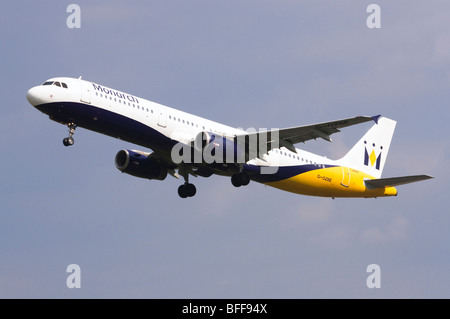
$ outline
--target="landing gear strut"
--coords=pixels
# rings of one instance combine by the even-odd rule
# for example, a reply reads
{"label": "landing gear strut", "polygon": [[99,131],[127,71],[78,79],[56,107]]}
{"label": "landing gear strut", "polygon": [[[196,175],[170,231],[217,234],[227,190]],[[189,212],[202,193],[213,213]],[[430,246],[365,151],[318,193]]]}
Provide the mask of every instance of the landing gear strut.
{"label": "landing gear strut", "polygon": [[68,126],[69,134],[69,136],[63,139],[63,143],[65,147],[70,146],[74,144],[74,140],[73,137],[72,137],[75,132],[75,130],[77,126],[73,123],[70,123],[66,126]]}

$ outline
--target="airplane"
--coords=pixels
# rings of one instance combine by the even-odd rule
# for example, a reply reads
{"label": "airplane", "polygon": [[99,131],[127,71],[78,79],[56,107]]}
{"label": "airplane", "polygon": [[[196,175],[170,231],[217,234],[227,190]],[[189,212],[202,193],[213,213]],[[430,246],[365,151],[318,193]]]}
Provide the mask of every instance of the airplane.
{"label": "airplane", "polygon": [[[231,177],[231,184],[236,187],[246,186],[252,181],[297,194],[326,197],[373,198],[398,195],[396,186],[433,178],[428,175],[419,175],[385,178],[381,178],[396,124],[394,120],[380,116],[359,116],[314,124],[281,129],[261,130],[248,130],[238,129],[144,99],[109,87],[80,78],[62,77],[52,78],[28,90],[26,97],[30,104],[53,120],[68,127],[69,135],[63,139],[63,144],[68,147],[74,144],[73,136],[77,127],[97,132],[147,148],[152,151],[120,149],[115,158],[115,165],[121,172],[150,180],[164,180],[168,174],[185,181],[178,189],[178,195],[182,198],[193,197],[196,193],[196,186],[189,182],[189,176],[209,177],[214,174]],[[333,160],[296,148],[296,144],[319,138],[332,142],[330,135],[339,132],[343,128],[366,122],[373,122],[372,126],[354,146],[341,159]]]}

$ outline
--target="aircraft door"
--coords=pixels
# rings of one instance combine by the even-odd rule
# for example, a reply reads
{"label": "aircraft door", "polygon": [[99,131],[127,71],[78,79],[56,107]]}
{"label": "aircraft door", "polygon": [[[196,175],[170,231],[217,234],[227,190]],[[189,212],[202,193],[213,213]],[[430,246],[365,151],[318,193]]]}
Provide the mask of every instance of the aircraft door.
{"label": "aircraft door", "polygon": [[91,104],[91,90],[90,83],[82,80],[80,78],[80,83],[81,95],[80,100],[83,102]]}
{"label": "aircraft door", "polygon": [[166,107],[162,106],[163,105],[158,105],[158,120],[157,124],[162,127],[166,127],[167,117],[167,112]]}
{"label": "aircraft door", "polygon": [[341,185],[348,188],[349,187],[350,179],[350,169],[347,167],[342,167],[343,178],[342,179]]}

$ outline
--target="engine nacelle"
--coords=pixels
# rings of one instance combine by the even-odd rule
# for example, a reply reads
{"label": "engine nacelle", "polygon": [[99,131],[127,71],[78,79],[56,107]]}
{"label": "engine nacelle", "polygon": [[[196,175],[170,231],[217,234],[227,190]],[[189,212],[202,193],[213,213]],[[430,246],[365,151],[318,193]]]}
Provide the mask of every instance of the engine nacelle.
{"label": "engine nacelle", "polygon": [[151,179],[164,180],[167,175],[167,169],[159,164],[158,164],[156,160],[149,157],[151,153],[149,153],[131,150],[120,150],[116,155],[115,160],[115,164],[118,169],[124,173],[129,174],[133,176],[142,178]]}
{"label": "engine nacelle", "polygon": [[244,153],[240,146],[236,142],[235,140],[231,138],[225,137],[216,133],[212,133],[204,131],[198,133],[194,140],[194,149],[198,152],[202,152],[202,156],[203,160],[209,163],[213,162],[220,163],[241,163],[245,162]]}

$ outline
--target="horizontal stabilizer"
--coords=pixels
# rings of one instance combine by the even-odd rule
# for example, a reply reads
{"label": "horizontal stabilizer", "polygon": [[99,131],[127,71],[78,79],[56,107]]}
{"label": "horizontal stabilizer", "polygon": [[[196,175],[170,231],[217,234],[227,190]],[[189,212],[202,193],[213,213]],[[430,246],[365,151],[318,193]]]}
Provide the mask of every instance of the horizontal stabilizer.
{"label": "horizontal stabilizer", "polygon": [[373,188],[392,187],[405,184],[416,182],[433,178],[432,176],[426,175],[415,175],[411,176],[393,177],[391,178],[373,179],[365,181],[366,186],[373,187]]}

